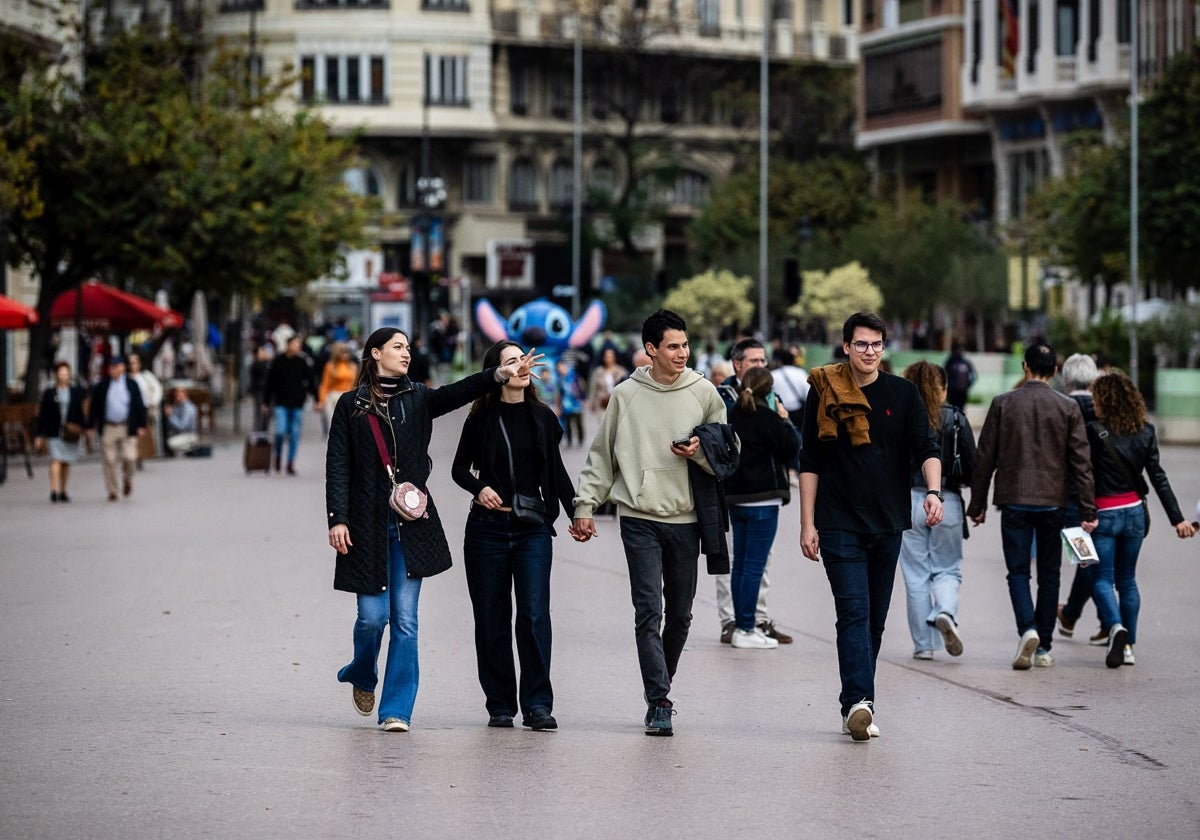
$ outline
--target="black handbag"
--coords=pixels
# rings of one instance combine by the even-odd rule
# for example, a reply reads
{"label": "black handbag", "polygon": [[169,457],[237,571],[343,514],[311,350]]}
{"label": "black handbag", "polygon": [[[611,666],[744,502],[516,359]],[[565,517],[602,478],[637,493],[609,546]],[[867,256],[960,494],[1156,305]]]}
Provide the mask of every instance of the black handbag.
{"label": "black handbag", "polygon": [[502,418],[498,418],[501,431],[505,440],[510,472],[510,476],[514,490],[511,506],[513,515],[520,521],[530,524],[544,524],[546,519],[546,510],[544,502],[540,497],[516,492],[515,471],[513,465],[511,444]]}

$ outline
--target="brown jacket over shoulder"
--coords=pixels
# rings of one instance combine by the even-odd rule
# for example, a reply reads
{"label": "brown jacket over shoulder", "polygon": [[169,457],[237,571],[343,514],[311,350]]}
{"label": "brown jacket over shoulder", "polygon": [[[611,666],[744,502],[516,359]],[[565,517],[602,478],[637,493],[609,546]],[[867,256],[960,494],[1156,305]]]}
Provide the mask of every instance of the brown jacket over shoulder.
{"label": "brown jacket over shoulder", "polygon": [[1078,496],[1081,521],[1096,519],[1092,467],[1084,419],[1076,401],[1054,391],[1043,381],[1031,379],[1012,391],[997,396],[991,404],[978,443],[976,463],[971,484],[971,499],[967,516],[977,516],[985,511],[993,471],[996,477],[993,502],[998,506],[1019,505],[1065,507],[1069,499],[1069,482],[1074,481]]}

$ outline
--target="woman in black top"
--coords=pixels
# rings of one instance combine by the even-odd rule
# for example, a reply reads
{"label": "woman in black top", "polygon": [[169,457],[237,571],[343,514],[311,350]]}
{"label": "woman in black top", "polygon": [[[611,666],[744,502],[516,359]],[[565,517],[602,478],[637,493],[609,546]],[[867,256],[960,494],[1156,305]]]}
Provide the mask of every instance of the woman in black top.
{"label": "woman in black top", "polygon": [[729,420],[741,443],[739,468],[724,484],[733,534],[733,554],[730,583],[736,627],[731,637],[732,647],[748,649],[770,649],[778,647],[778,641],[765,635],[756,625],[756,610],[763,573],[777,530],[780,506],[791,499],[786,471],[799,453],[799,439],[781,402],[772,407],[766,403],[774,384],[769,370],[758,367],[748,369],[743,375],[737,402],[729,411]]}
{"label": "woman in black top", "polygon": [[[552,409],[541,401],[528,373],[512,377],[500,390],[476,399],[465,422],[452,468],[453,480],[473,495],[464,538],[464,563],[474,616],[478,671],[491,727],[511,727],[519,705],[524,725],[536,730],[557,729],[549,671],[551,655],[550,582],[553,528],[559,506],[571,517],[575,491],[558,451],[563,432]],[[513,341],[499,341],[484,354],[483,367],[502,366],[523,358],[523,350]],[[517,609],[515,636],[521,672],[519,690],[512,655],[512,604],[514,591]],[[532,510],[521,519],[513,509],[516,494]]]}
{"label": "woman in black top", "polygon": [[[40,450],[44,440],[47,444],[50,457],[50,502],[70,502],[66,491],[71,465],[79,458],[81,428],[86,424],[83,407],[85,395],[82,388],[71,384],[71,367],[66,361],[59,361],[54,367],[55,383],[43,392],[37,418],[36,447]],[[69,430],[67,424],[73,424]]]}

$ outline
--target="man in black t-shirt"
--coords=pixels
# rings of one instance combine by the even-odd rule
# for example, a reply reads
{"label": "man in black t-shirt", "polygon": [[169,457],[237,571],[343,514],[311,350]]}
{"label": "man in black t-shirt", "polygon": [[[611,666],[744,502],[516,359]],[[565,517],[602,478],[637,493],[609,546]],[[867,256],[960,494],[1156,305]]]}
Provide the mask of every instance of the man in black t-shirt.
{"label": "man in black t-shirt", "polygon": [[891,596],[903,531],[911,526],[910,495],[910,464],[920,464],[929,491],[924,504],[927,525],[934,526],[942,520],[940,449],[930,432],[924,404],[913,382],[880,371],[887,328],[877,315],[859,311],[843,324],[843,346],[849,361],[814,369],[805,408],[800,480],[802,553],[812,561],[823,561],[835,600],[837,646],[841,680],[842,730],[861,742],[879,734],[873,718],[875,668]]}

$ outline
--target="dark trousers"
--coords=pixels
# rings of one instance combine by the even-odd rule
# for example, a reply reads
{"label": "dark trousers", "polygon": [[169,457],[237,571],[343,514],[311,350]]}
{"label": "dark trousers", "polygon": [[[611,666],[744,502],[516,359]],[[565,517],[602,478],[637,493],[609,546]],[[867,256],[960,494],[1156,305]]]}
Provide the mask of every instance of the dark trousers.
{"label": "dark trousers", "polygon": [[699,527],[696,523],[672,524],[622,515],[620,520],[621,536],[626,554],[635,619],[635,636],[646,702],[652,704],[668,699],[672,680],[689,633],[692,616],[691,611],[697,584],[699,548]]}
{"label": "dark trousers", "polygon": [[903,534],[859,534],[851,531],[820,531],[819,540],[822,559],[835,601],[837,649],[841,681],[840,704],[843,717],[856,702],[875,700],[875,670],[894,584]]}
{"label": "dark trousers", "polygon": [[565,433],[565,442],[569,446],[575,443],[583,445],[584,441],[583,418],[582,413],[564,413],[562,416],[562,421]]}
{"label": "dark trousers", "polygon": [[[518,707],[527,717],[536,706],[553,711],[553,693],[550,678],[551,651],[550,580],[552,553],[550,525],[526,525],[507,512],[491,511],[473,504],[465,529],[464,564],[474,617],[478,675],[490,715],[516,715]],[[516,606],[515,637],[520,670],[519,688],[513,658],[514,623],[512,613],[514,593]]]}
{"label": "dark trousers", "polygon": [[[1022,634],[1031,629],[1036,629],[1040,640],[1039,647],[1047,651],[1051,650],[1060,586],[1062,543],[1060,532],[1066,515],[1062,507],[1043,511],[1029,511],[1003,507],[1001,515],[1001,533],[1003,550],[1008,571],[1007,580],[1018,634]],[[1036,569],[1037,585],[1036,606],[1031,591],[1031,556],[1035,535],[1037,548]]]}

